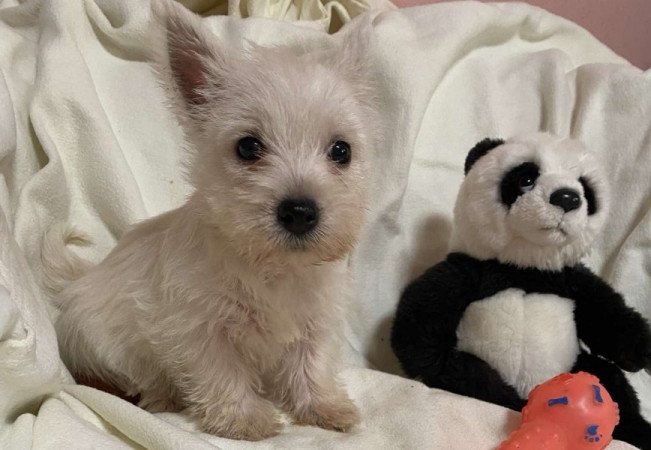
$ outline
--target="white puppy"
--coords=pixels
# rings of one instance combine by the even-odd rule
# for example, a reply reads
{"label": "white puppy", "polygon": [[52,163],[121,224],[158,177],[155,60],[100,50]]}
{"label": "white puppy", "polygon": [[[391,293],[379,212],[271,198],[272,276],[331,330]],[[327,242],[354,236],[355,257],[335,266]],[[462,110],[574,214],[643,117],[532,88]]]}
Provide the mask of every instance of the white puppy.
{"label": "white puppy", "polygon": [[64,226],[54,227],[43,242],[43,265],[47,285],[55,294],[61,314],[56,324],[63,359],[76,376],[102,378],[131,395],[140,394],[140,405],[151,412],[187,408],[205,431],[226,437],[258,440],[280,432],[278,406],[292,415],[298,423],[345,431],[359,421],[358,412],[336,376],[342,313],[350,280],[345,259],[355,243],[366,209],[366,160],[373,145],[373,105],[352,45],[315,55],[296,49],[264,49],[253,45],[229,54],[191,13],[168,7],[163,14],[166,48],[158,68],[173,109],[181,121],[191,153],[189,179],[196,190],[182,207],[141,223],[125,235],[104,261],[94,267],[67,249],[66,243],[85,241],[80,234]]}

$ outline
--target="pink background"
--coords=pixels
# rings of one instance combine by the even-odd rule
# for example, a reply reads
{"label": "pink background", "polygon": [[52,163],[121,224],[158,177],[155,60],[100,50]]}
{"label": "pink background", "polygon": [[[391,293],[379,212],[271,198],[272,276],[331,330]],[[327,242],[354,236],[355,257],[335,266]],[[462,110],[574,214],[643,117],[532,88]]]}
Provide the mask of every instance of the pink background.
{"label": "pink background", "polygon": [[[553,13],[571,20],[584,27],[614,51],[642,69],[647,69],[651,67],[651,0],[528,0],[529,4],[541,7]],[[412,6],[430,3],[436,3],[443,0],[392,0],[395,4],[401,7]]]}

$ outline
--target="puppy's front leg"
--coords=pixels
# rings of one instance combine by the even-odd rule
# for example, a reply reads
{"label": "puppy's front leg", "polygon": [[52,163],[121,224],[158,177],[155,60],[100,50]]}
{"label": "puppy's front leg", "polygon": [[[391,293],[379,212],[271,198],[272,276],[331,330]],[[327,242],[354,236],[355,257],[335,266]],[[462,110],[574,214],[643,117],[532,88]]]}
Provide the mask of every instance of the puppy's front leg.
{"label": "puppy's front leg", "polygon": [[258,375],[241,358],[230,342],[224,339],[216,342],[212,341],[209,347],[203,347],[203,355],[193,354],[184,358],[185,362],[181,376],[182,390],[191,415],[199,419],[202,429],[209,433],[224,437],[236,439],[259,440],[276,435],[280,432],[281,425],[277,411],[273,404],[259,395],[260,381]]}
{"label": "puppy's front leg", "polygon": [[328,336],[326,331],[312,333],[306,338],[292,345],[285,359],[277,380],[280,384],[278,391],[283,393],[282,404],[294,417],[299,424],[314,425],[322,428],[340,431],[347,431],[353,426],[359,423],[360,419],[357,408],[349,397],[337,375],[337,360],[336,356],[338,349],[335,340]]}

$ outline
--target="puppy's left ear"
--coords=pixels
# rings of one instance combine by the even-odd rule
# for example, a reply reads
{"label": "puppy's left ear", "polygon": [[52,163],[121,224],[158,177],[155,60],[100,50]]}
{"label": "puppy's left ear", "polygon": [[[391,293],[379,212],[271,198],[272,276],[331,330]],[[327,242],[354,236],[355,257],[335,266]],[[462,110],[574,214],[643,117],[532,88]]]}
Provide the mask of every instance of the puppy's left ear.
{"label": "puppy's left ear", "polygon": [[332,65],[342,74],[346,77],[354,88],[357,96],[370,102],[374,102],[378,93],[378,88],[375,81],[374,60],[374,40],[375,36],[371,17],[361,16],[350,22],[338,32],[340,39],[340,45],[332,60]]}
{"label": "puppy's left ear", "polygon": [[195,109],[204,104],[216,93],[226,76],[227,69],[226,59],[216,42],[217,38],[204,27],[199,17],[178,4],[169,3],[165,1],[160,1],[155,12],[162,28],[165,52],[158,56],[158,70],[161,79],[166,88],[175,91],[180,98],[183,110],[191,116]]}

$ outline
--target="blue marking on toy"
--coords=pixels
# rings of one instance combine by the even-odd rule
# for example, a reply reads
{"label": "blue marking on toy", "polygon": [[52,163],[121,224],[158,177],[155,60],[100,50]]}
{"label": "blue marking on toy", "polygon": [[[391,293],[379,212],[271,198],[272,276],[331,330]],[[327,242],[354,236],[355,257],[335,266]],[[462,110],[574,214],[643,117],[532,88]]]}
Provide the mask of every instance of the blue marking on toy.
{"label": "blue marking on toy", "polygon": [[548,401],[548,406],[552,406],[560,404],[561,405],[568,405],[569,402],[567,396],[562,397],[550,399]]}
{"label": "blue marking on toy", "polygon": [[603,403],[603,399],[601,395],[601,391],[600,387],[596,385],[592,385],[594,392],[596,402]]}
{"label": "blue marking on toy", "polygon": [[586,435],[584,437],[585,440],[591,443],[595,442],[599,442],[602,436],[601,434],[598,434],[598,425],[589,425],[587,429]]}

